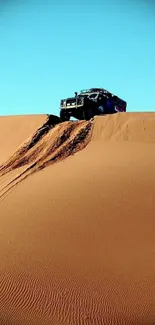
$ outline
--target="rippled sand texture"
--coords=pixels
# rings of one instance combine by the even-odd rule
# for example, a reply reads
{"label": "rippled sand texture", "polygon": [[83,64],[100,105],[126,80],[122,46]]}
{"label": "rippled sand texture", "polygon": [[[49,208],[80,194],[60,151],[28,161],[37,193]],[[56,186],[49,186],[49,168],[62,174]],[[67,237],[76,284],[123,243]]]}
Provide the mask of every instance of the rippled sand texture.
{"label": "rippled sand texture", "polygon": [[0,122],[0,325],[57,325],[61,324],[70,325],[151,325],[155,324],[155,113],[121,113],[110,116],[96,117],[92,121],[68,122],[48,126],[44,115],[33,116],[1,117]]}

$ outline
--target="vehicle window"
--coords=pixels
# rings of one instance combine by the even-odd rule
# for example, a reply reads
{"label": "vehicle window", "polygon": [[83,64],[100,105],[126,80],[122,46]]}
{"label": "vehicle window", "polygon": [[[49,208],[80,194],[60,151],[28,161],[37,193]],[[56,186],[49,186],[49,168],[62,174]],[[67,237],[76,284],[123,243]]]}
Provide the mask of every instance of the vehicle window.
{"label": "vehicle window", "polygon": [[88,96],[90,97],[88,98],[92,99],[96,99],[98,94],[95,93]]}

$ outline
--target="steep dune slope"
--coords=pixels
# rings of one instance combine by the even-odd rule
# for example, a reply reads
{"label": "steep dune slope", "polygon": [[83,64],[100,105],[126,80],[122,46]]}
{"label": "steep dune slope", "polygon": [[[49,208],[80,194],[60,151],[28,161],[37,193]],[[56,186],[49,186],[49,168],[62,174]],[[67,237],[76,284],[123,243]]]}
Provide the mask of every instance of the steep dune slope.
{"label": "steep dune slope", "polygon": [[[154,233],[155,225],[155,173],[154,169],[155,161],[155,114],[144,114],[116,114],[115,116],[97,117],[91,123],[85,122],[60,124],[43,136],[31,149],[27,150],[32,139],[26,142],[26,151],[17,155],[17,151],[3,166],[5,173],[0,179],[2,191],[3,186],[29,166],[36,161],[37,170],[23,181],[14,186],[7,196],[2,196],[0,207],[1,234],[0,239],[0,323],[12,325],[26,324],[35,324],[96,325],[100,324],[109,325],[153,325],[155,317],[155,241]],[[63,141],[57,145],[53,144],[63,135]],[[53,162],[60,162],[53,164],[51,157],[60,157]],[[78,137],[82,129],[82,138]],[[57,156],[57,151],[64,153]],[[21,157],[25,158],[21,165]]]}

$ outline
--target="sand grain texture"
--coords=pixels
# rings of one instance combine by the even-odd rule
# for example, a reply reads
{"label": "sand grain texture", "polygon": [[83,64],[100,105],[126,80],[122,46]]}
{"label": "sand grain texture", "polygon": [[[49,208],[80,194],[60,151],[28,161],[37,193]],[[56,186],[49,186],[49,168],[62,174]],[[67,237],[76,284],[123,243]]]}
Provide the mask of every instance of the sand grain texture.
{"label": "sand grain texture", "polygon": [[69,122],[56,125],[43,134],[38,136],[41,126],[45,121],[45,116],[27,117],[26,123],[31,126],[26,132],[19,128],[17,133],[12,135],[6,132],[7,120],[12,131],[21,117],[6,117],[4,127],[4,118],[0,118],[0,125],[1,135],[5,133],[6,149],[2,140],[0,182],[0,324],[15,325],[49,324],[54,325],[88,325],[151,325],[155,324],[155,182],[155,113],[121,113],[111,116],[95,117],[93,121]]}

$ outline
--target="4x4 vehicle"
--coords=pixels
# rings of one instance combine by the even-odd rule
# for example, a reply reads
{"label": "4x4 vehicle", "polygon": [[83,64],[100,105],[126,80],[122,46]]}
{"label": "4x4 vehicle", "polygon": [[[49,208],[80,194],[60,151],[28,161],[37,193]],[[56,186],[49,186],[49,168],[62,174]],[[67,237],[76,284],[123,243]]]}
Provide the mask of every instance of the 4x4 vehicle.
{"label": "4x4 vehicle", "polygon": [[65,99],[62,99],[60,103],[60,117],[61,121],[67,121],[69,120],[71,116],[77,119],[81,120],[86,119],[84,120],[88,120],[92,118],[96,115],[112,114],[118,112],[126,112],[127,102],[123,100],[117,96],[102,88],[91,88],[86,90],[82,90],[79,94],[76,91],[74,97],[70,97]]}

